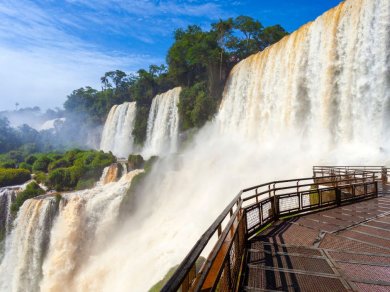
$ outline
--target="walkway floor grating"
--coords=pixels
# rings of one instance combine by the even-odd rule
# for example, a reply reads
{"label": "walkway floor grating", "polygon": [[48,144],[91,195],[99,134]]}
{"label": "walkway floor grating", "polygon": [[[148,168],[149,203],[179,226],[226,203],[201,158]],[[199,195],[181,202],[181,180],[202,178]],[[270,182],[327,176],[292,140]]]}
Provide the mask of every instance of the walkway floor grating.
{"label": "walkway floor grating", "polygon": [[383,196],[373,199],[282,221],[249,241],[246,253],[246,266],[242,276],[242,290],[247,291],[390,291],[390,194],[383,192]]}

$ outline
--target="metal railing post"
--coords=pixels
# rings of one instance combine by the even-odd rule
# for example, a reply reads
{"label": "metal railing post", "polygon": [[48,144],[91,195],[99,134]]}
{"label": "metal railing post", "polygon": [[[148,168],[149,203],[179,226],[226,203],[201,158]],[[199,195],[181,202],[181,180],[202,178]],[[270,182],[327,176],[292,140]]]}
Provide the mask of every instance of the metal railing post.
{"label": "metal railing post", "polygon": [[335,190],[336,194],[336,202],[337,206],[341,206],[341,190],[340,188],[336,188]]}
{"label": "metal railing post", "polygon": [[279,218],[278,201],[277,196],[274,195],[272,200],[271,201],[273,211],[274,215],[273,213],[274,220],[277,220]]}
{"label": "metal railing post", "polygon": [[381,177],[382,183],[383,184],[387,184],[387,169],[386,167],[382,167]]}
{"label": "metal railing post", "polygon": [[374,182],[375,188],[375,197],[378,197],[378,181],[376,181]]}

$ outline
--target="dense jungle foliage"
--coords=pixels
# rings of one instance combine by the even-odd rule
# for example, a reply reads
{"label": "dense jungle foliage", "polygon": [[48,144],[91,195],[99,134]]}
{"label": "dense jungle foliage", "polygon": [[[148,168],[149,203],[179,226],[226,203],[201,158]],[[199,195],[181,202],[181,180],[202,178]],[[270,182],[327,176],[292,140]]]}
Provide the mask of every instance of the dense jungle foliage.
{"label": "dense jungle foliage", "polygon": [[177,29],[174,33],[174,41],[167,54],[166,59],[167,65],[152,65],[147,69],[141,69],[135,74],[127,74],[119,70],[107,72],[101,79],[103,89],[99,90],[88,87],[77,89],[70,94],[64,105],[66,112],[79,117],[85,117],[83,123],[87,125],[103,124],[110,109],[113,105],[129,101],[137,101],[137,112],[133,135],[137,144],[142,144],[146,137],[147,119],[153,97],[158,94],[178,86],[183,88],[180,98],[179,111],[182,130],[200,127],[214,115],[218,107],[224,86],[229,73],[233,66],[246,57],[262,50],[284,37],[288,33],[279,25],[265,27],[258,21],[246,16],[239,16],[212,24],[210,30],[206,31],[195,25],[189,26],[185,29]]}
{"label": "dense jungle foliage", "polygon": [[21,184],[33,177],[38,183],[43,183],[51,189],[59,191],[90,188],[100,177],[104,168],[117,160],[111,153],[105,153],[101,151],[73,149],[64,153],[57,152],[41,153],[33,153],[18,151],[14,150],[0,156],[0,162],[3,168],[0,168],[0,187]]}
{"label": "dense jungle foliage", "polygon": [[[25,124],[16,128],[11,126],[8,117],[0,112],[0,153],[7,153],[7,159],[0,159],[0,167],[25,169],[34,173],[58,170],[48,178],[54,188],[59,180],[67,181],[66,188],[77,187],[80,174],[76,175],[77,171],[70,169],[69,161],[49,157],[39,158],[37,163],[23,160],[30,153],[63,151],[67,149],[99,147],[97,139],[111,107],[126,101],[134,101],[138,104],[133,135],[136,144],[142,145],[146,137],[147,121],[150,108],[154,96],[177,86],[182,86],[179,103],[180,125],[181,131],[199,128],[214,116],[220,103],[224,86],[230,71],[239,61],[254,53],[259,52],[288,34],[280,25],[265,27],[258,21],[248,16],[239,16],[211,24],[209,31],[194,24],[184,29],[174,30],[174,41],[166,56],[166,65],[152,65],[147,69],[141,69],[134,74],[127,74],[119,70],[107,72],[101,78],[101,89],[95,89],[89,86],[74,90],[67,98],[64,104],[64,110],[48,110],[44,117],[49,118],[65,118],[54,122],[54,128],[37,130]],[[40,110],[38,108],[16,110],[15,113],[25,116],[27,112]]]}

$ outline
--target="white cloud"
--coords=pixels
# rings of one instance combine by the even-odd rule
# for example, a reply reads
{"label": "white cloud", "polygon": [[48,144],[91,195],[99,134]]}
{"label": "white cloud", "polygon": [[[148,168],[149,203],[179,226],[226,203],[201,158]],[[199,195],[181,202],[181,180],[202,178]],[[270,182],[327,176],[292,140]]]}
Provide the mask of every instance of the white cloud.
{"label": "white cloud", "polygon": [[126,55],[114,52],[103,52],[93,44],[86,42],[67,32],[66,28],[78,26],[82,24],[69,19],[66,15],[60,17],[47,11],[30,1],[10,1],[4,0],[0,4],[0,110],[14,108],[15,102],[19,102],[21,107],[38,105],[43,108],[61,106],[70,92],[74,89],[88,85],[99,88],[100,77],[104,72],[115,69],[119,69],[129,72],[153,63],[162,63],[163,60],[146,55],[136,54]]}

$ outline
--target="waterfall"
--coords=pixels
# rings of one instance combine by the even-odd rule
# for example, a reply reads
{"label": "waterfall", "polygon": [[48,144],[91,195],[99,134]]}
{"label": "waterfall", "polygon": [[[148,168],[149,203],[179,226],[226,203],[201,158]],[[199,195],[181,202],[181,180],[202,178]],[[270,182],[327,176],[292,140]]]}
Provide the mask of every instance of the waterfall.
{"label": "waterfall", "polygon": [[[129,173],[124,174],[118,182],[96,187],[92,189],[64,194],[59,209],[58,217],[52,229],[48,255],[43,264],[43,279],[41,283],[41,291],[96,291],[93,287],[94,283],[99,283],[98,277],[104,277],[103,273],[94,274],[89,280],[83,273],[84,266],[92,265],[99,256],[100,251],[110,244],[118,214],[121,201],[126,194],[127,189],[130,187],[131,180],[143,170],[136,170]],[[82,288],[78,289],[77,285],[73,288],[71,287],[80,281]],[[111,266],[99,267],[104,270],[110,270]]]}
{"label": "waterfall", "polygon": [[102,134],[100,149],[107,152],[110,151],[115,155],[119,157],[126,157],[132,152],[134,147],[134,143],[132,133],[134,125],[136,112],[136,102],[126,102],[120,105],[114,105],[111,109],[107,118]]}
{"label": "waterfall", "polygon": [[42,276],[42,262],[46,252],[49,240],[51,227],[55,214],[57,206],[55,197],[42,196],[33,199],[27,200],[20,209],[14,223],[14,228],[11,234],[6,238],[5,247],[5,254],[0,266],[0,291],[39,291],[39,282]]}
{"label": "waterfall", "polygon": [[222,132],[229,133],[240,133],[259,142],[267,140],[278,135],[294,134],[310,143],[319,141],[332,147],[345,143],[368,143],[372,145],[383,145],[389,137],[390,81],[390,17],[389,10],[390,2],[386,0],[355,0],[343,2],[338,6],[330,10],[313,22],[307,24],[269,48],[242,61],[233,70],[225,88],[225,93],[218,117],[218,122]]}
{"label": "waterfall", "polygon": [[0,241],[10,232],[12,215],[11,217],[11,206],[16,197],[16,192],[14,189],[10,188],[1,188],[0,191]]}
{"label": "waterfall", "polygon": [[174,153],[177,149],[179,122],[179,115],[177,106],[181,90],[180,86],[175,88],[157,96],[153,99],[148,119],[147,130],[147,136],[143,152],[143,156],[148,157],[155,155],[160,155]]}
{"label": "waterfall", "polygon": [[109,183],[116,182],[119,178],[127,173],[127,167],[126,163],[122,162],[120,163],[114,163],[109,166],[104,168],[102,175],[98,183],[98,185],[104,185]]}
{"label": "waterfall", "polygon": [[125,173],[118,182],[104,185],[99,185],[92,189],[70,193],[64,193],[60,201],[55,197],[46,195],[27,200],[19,210],[13,229],[5,244],[5,255],[0,265],[0,291],[70,291],[70,279],[75,276],[75,272],[85,264],[92,262],[102,248],[109,243],[109,237],[117,220],[120,204],[133,178],[143,170],[136,170],[129,173]]}
{"label": "waterfall", "polygon": [[[234,67],[226,85],[221,106],[215,121],[202,128],[190,144],[177,156],[168,156],[154,166],[142,185],[137,187],[136,208],[119,229],[116,224],[119,207],[136,171],[130,172],[117,181],[88,190],[64,194],[51,230],[47,247],[42,248],[42,233],[50,228],[43,228],[46,199],[28,200],[20,210],[13,230],[7,240],[5,256],[0,266],[0,287],[5,291],[146,291],[184,258],[194,244],[240,189],[272,180],[311,174],[311,166],[317,164],[367,164],[390,165],[388,151],[390,100],[390,2],[386,0],[347,0],[266,50],[244,60]],[[144,152],[149,155],[171,152],[176,147],[177,131],[177,100],[180,88],[154,98],[148,124],[148,135]],[[120,133],[126,132],[123,147],[128,153],[132,146],[131,131],[125,122],[132,106],[124,104],[111,109],[103,134],[102,149],[114,151],[120,143]],[[42,266],[35,265],[42,259],[43,250],[46,250]]]}

